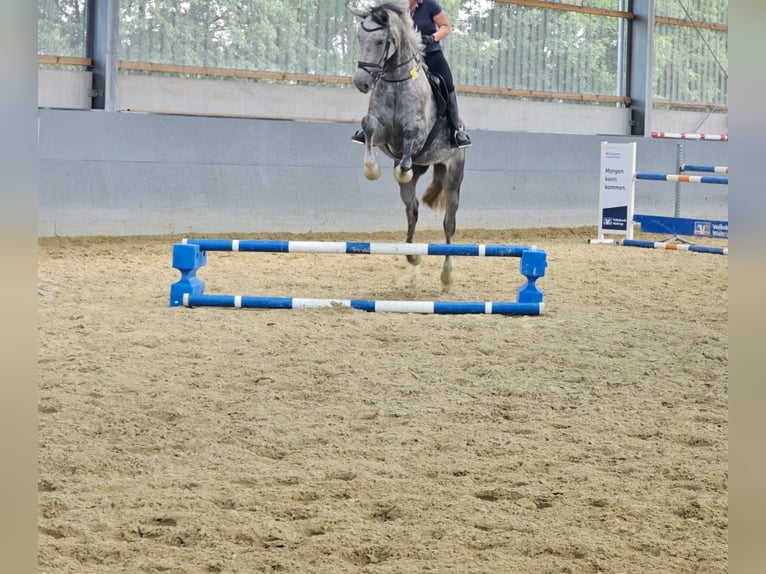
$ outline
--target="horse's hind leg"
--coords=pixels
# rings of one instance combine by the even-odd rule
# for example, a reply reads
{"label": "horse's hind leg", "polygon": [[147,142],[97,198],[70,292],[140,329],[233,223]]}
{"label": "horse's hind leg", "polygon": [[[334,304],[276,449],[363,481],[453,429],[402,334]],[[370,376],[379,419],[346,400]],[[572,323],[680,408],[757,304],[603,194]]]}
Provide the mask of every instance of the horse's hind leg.
{"label": "horse's hind leg", "polygon": [[[442,179],[445,211],[443,222],[443,226],[445,241],[448,245],[451,242],[456,230],[456,213],[458,209],[461,184],[462,184],[464,163],[461,157],[451,165],[449,165]],[[442,268],[441,279],[442,287],[444,292],[449,292],[453,283],[452,273],[453,265],[453,260],[452,256],[446,256]]]}
{"label": "horse's hind leg", "polygon": [[[400,196],[404,204],[407,218],[407,228],[406,243],[412,243],[414,237],[419,211],[419,203],[416,194],[416,184],[421,175],[427,171],[428,166],[412,165],[412,178],[409,182],[399,184],[400,190]],[[413,265],[418,265],[420,262],[420,255],[407,255],[408,262]]]}

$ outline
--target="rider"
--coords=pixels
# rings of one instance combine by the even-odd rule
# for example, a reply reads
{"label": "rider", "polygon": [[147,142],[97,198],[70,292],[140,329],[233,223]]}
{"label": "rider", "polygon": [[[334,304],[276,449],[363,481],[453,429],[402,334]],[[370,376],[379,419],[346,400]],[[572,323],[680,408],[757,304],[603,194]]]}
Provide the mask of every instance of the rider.
{"label": "rider", "polygon": [[[459,148],[464,148],[472,145],[470,138],[465,132],[459,114],[456,93],[450,67],[442,51],[441,41],[449,35],[451,31],[450,23],[446,14],[438,0],[410,0],[410,12],[416,29],[420,32],[424,48],[425,63],[429,71],[440,76],[446,84],[449,97],[448,108],[450,122],[455,130],[455,142]],[[352,137],[353,141],[364,144],[365,140],[363,130],[358,130]]]}

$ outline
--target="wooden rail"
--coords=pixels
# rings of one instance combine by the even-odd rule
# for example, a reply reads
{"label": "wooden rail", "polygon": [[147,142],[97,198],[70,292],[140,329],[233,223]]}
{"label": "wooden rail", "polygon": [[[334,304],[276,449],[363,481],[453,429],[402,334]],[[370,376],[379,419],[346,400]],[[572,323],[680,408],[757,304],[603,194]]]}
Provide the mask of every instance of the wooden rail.
{"label": "wooden rail", "polygon": [[495,0],[496,3],[512,4],[526,7],[547,9],[581,13],[600,16],[618,17],[630,20],[633,19],[633,13],[628,11],[623,11],[608,9],[591,7],[543,0]]}
{"label": "wooden rail", "polygon": [[[631,20],[635,17],[632,12],[583,6],[545,0],[495,0],[496,3],[511,4],[526,7],[555,10],[581,13],[600,16],[616,17]],[[661,16],[655,16],[655,23],[659,24],[690,27],[724,32],[728,32],[728,25],[726,24],[698,21]]]}
{"label": "wooden rail", "polygon": [[584,102],[613,103],[619,103],[627,105],[631,104],[631,99],[626,96],[613,96],[594,94],[585,94],[561,92],[554,92],[520,89],[501,88],[478,86],[464,86],[460,85],[456,87],[458,91],[469,94],[539,99],[564,100]]}
{"label": "wooden rail", "polygon": [[[192,66],[121,60],[118,65],[120,70],[151,73],[163,73],[181,76],[193,76],[226,77],[244,79],[335,85],[349,85],[353,82],[350,77],[342,76],[266,71],[233,69],[202,66]],[[543,100],[561,100],[588,103],[597,103],[630,105],[631,99],[626,96],[614,96],[595,94],[586,94],[464,85],[457,85],[457,89],[460,93],[490,96],[523,98]],[[700,103],[654,99],[653,104],[657,106],[705,110],[728,111],[727,104]],[[88,67],[92,65],[90,58],[83,58],[59,56],[38,55],[38,64],[65,65]]]}
{"label": "wooden rail", "polygon": [[249,70],[234,69],[199,66],[194,66],[128,61],[121,60],[118,65],[119,69],[124,70],[158,73],[166,73],[180,75],[199,75],[217,77],[230,77],[244,79],[250,79],[282,81],[305,83],[352,84],[351,77],[327,75]]}
{"label": "wooden rail", "polygon": [[706,103],[670,100],[656,98],[651,100],[654,107],[659,107],[680,108],[707,111],[713,110],[714,111],[728,112],[728,105],[726,104]]}
{"label": "wooden rail", "polygon": [[[118,66],[120,70],[153,73],[163,73],[181,76],[202,76],[290,82],[299,83],[340,85],[349,85],[353,82],[349,76],[343,76],[265,71],[236,69],[129,61],[120,60]],[[562,100],[589,103],[598,103],[630,105],[631,99],[626,96],[616,96],[559,92],[465,85],[457,85],[457,90],[462,93],[490,96],[524,98],[543,100]],[[655,99],[651,100],[655,106],[705,110],[728,111],[727,104],[703,103]],[[89,58],[43,55],[38,55],[38,64],[91,67],[93,61]]]}
{"label": "wooden rail", "polygon": [[63,65],[87,67],[92,67],[92,58],[47,55],[38,55],[38,64],[55,65]]}
{"label": "wooden rail", "polygon": [[[257,71],[207,67],[176,65],[126,61],[120,61],[119,68],[123,70],[169,73],[179,75],[198,75],[252,79],[284,81],[291,81],[301,83],[347,84],[352,84],[351,77],[339,76],[304,74],[280,72]],[[630,104],[630,98],[592,94],[563,93],[531,90],[490,87],[460,85],[455,87],[462,93],[510,97],[519,97],[539,99],[559,99],[586,102],[615,103]]]}
{"label": "wooden rail", "polygon": [[716,23],[696,21],[667,17],[655,16],[655,23],[676,26],[680,26],[698,28],[724,32],[728,32],[728,25]]}

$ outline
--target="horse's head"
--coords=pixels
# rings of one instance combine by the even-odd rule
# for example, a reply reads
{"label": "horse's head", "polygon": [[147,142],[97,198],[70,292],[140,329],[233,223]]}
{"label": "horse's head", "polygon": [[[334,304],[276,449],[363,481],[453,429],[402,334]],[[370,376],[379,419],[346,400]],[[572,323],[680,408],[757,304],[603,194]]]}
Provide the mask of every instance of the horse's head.
{"label": "horse's head", "polygon": [[353,79],[354,84],[361,93],[367,93],[378,78],[387,73],[397,72],[397,68],[410,61],[421,56],[421,46],[408,11],[409,0],[400,0],[385,3],[369,9],[349,7],[350,11],[361,20],[358,32],[358,37],[360,48],[360,57]]}

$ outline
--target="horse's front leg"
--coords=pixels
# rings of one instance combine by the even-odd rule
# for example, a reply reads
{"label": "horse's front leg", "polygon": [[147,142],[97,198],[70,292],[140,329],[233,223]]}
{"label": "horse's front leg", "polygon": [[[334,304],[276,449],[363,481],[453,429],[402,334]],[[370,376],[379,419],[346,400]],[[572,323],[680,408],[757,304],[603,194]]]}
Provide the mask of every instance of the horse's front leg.
{"label": "horse's front leg", "polygon": [[412,163],[412,150],[414,141],[419,131],[417,126],[412,125],[404,127],[403,134],[403,150],[401,160],[394,166],[394,178],[401,184],[406,184],[413,178]]}
{"label": "horse's front leg", "polygon": [[378,126],[378,122],[375,117],[368,115],[363,118],[361,123],[365,136],[364,171],[365,177],[370,180],[375,180],[379,178],[381,174],[380,166],[377,160],[373,145],[374,141],[375,132]]}

